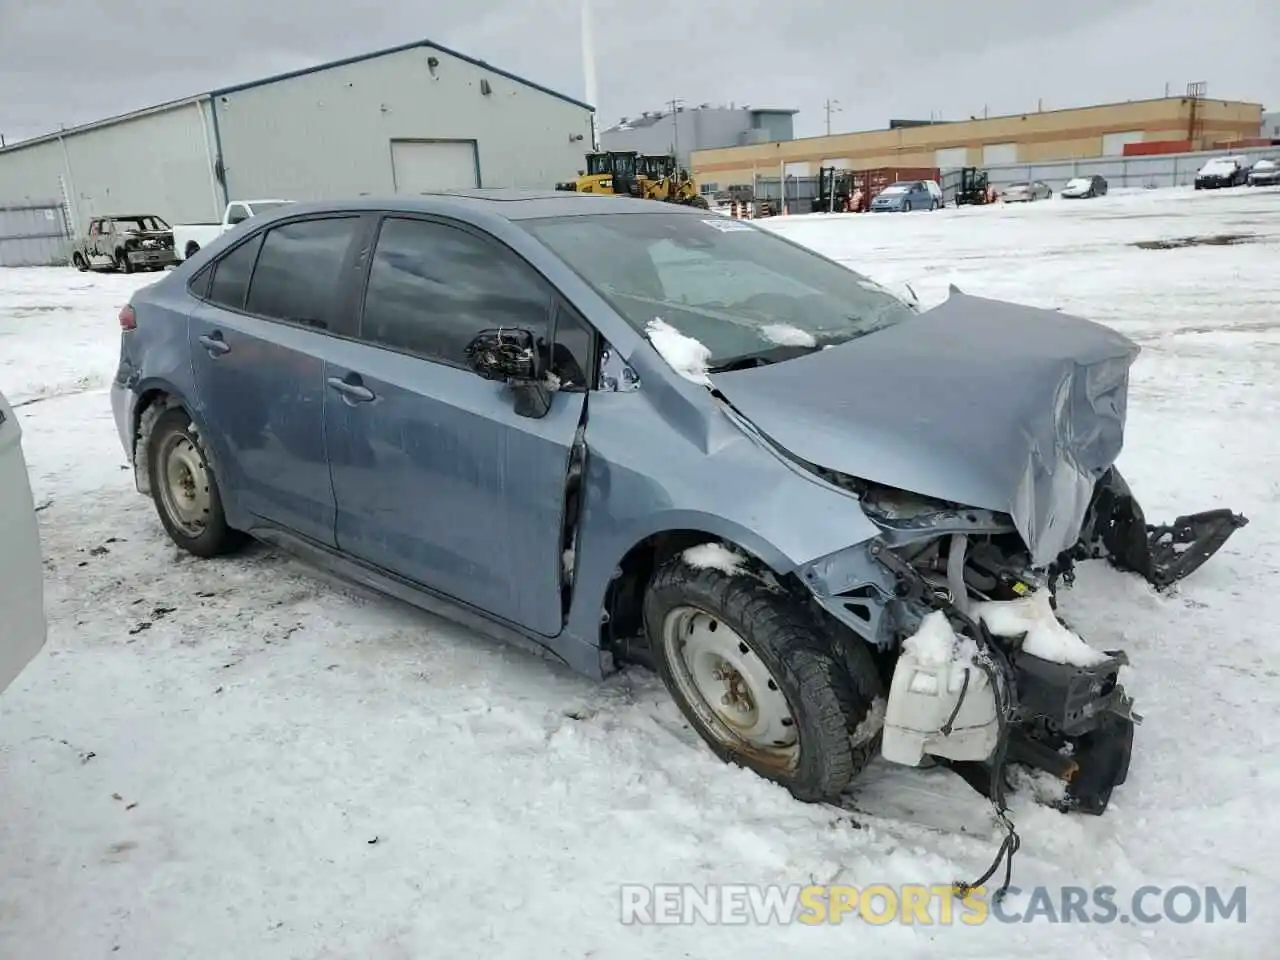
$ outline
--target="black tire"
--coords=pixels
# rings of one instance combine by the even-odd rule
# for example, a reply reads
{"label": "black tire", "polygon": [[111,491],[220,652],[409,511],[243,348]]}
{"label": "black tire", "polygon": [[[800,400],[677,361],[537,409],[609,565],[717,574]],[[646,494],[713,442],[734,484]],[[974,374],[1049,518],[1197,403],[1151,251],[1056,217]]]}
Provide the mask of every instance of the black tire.
{"label": "black tire", "polygon": [[127,255],[123,250],[116,251],[115,261],[116,267],[118,271],[126,274],[130,274],[134,272],[134,268]]}
{"label": "black tire", "polygon": [[[208,558],[232,552],[244,543],[245,536],[227,525],[217,482],[201,443],[186,412],[180,408],[173,408],[160,415],[153,425],[145,454],[152,498],[161,522],[170,538],[180,547],[196,556]],[[202,529],[198,532],[185,528],[182,519],[171,515],[176,511],[167,501],[165,486],[167,482],[167,461],[178,444],[182,446],[185,458],[198,462],[200,468],[191,472],[194,486],[207,495],[207,505],[203,510]]]}
{"label": "black tire", "polygon": [[[694,568],[678,557],[657,570],[644,598],[644,622],[657,671],[690,724],[721,759],[747,768],[787,788],[797,799],[808,802],[834,802],[878,749],[879,736],[866,738],[855,746],[850,735],[867,716],[882,685],[868,649],[861,643],[851,644],[845,656],[837,656],[815,616],[793,598],[747,573],[730,574],[714,568]],[[786,763],[754,751],[744,739],[731,744],[723,734],[730,728],[714,718],[714,709],[695,691],[696,704],[686,695],[676,672],[686,669],[674,662],[666,637],[669,620],[673,633],[683,611],[691,609],[734,631],[744,660],[757,659],[769,675],[769,690],[783,695],[798,739],[798,756]]]}
{"label": "black tire", "polygon": [[189,259],[200,251],[200,247],[197,242],[191,241],[186,246],[184,253],[184,259]]}
{"label": "black tire", "polygon": [[89,269],[89,264],[83,255],[78,251],[72,255],[72,265],[80,272],[87,272]]}

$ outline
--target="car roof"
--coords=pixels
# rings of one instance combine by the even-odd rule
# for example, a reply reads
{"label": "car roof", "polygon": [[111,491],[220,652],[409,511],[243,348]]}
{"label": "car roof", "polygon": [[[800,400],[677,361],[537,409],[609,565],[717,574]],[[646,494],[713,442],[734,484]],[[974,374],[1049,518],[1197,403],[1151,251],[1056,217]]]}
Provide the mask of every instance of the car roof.
{"label": "car roof", "polygon": [[707,211],[698,208],[653,200],[552,190],[524,190],[505,188],[477,188],[395,195],[386,197],[362,197],[354,199],[295,203],[270,214],[269,219],[283,219],[324,212],[357,212],[371,210],[387,210],[406,213],[486,213],[512,221],[565,216],[584,216],[608,214],[651,214],[656,213],[706,215]]}

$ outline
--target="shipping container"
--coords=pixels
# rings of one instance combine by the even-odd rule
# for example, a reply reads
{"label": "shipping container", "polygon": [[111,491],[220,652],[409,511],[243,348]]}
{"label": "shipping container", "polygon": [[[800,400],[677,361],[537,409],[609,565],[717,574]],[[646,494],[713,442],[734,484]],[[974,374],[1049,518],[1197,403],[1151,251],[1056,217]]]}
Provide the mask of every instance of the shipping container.
{"label": "shipping container", "polygon": [[1123,156],[1145,156],[1167,154],[1177,154],[1191,152],[1193,148],[1191,139],[1177,140],[1145,141],[1126,143],[1123,147]]}

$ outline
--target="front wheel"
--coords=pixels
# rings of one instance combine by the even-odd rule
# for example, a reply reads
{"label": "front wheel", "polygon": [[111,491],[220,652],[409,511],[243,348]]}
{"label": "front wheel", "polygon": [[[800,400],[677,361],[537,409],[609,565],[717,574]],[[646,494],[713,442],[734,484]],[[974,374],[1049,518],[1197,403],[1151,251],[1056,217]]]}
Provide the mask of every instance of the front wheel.
{"label": "front wheel", "polygon": [[72,255],[72,264],[78,272],[87,272],[89,269],[89,265],[87,259],[78,251]]}
{"label": "front wheel", "polygon": [[873,735],[855,743],[851,734],[868,715],[880,683],[868,650],[858,641],[846,659],[837,658],[816,620],[795,599],[753,576],[709,567],[695,568],[679,557],[657,570],[644,600],[645,625],[659,674],[690,724],[721,759],[741,765],[786,787],[798,800],[834,801],[869,760],[878,742]]}
{"label": "front wheel", "polygon": [[133,266],[125,252],[122,250],[116,252],[115,264],[118,271],[127,274],[133,273]]}
{"label": "front wheel", "polygon": [[211,557],[230,552],[243,542],[244,536],[227,525],[217,482],[190,418],[183,409],[171,409],[160,416],[153,426],[146,452],[150,489],[161,522],[171,539],[180,547],[196,556]]}

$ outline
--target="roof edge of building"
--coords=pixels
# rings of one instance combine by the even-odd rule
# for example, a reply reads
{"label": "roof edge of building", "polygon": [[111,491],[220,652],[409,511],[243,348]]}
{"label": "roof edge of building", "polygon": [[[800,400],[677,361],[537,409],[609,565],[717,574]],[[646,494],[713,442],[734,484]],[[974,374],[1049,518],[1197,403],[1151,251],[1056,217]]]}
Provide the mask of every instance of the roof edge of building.
{"label": "roof edge of building", "polygon": [[[935,121],[922,127],[898,128],[903,129],[924,129],[930,126],[946,126],[954,124],[992,122],[1030,116],[1076,112],[1166,101],[1181,101],[1191,99],[1184,94],[1165,97],[1144,98],[1046,110],[1025,111],[982,117]],[[758,144],[733,145],[728,147],[710,148],[691,151],[697,153],[729,149],[744,149],[766,145],[770,143],[796,143],[872,134],[896,132],[888,127],[883,127],[828,134],[821,134],[804,137],[796,137],[786,141],[768,141]],[[1206,101],[1264,109],[1261,102],[1212,97],[1197,98]]]}
{"label": "roof edge of building", "polygon": [[104,118],[41,134],[0,147],[0,155],[54,141],[69,136],[206,101],[212,98],[269,84],[418,48],[433,49],[516,82],[520,84],[594,113],[596,109],[591,105],[500,68],[427,39],[423,39],[396,46],[327,62],[205,92],[198,93]]}
{"label": "roof edge of building", "polygon": [[511,72],[428,39],[424,38],[410,42],[292,70],[212,90],[206,96],[222,96],[365,61],[421,48],[433,49],[459,60],[477,66],[525,86],[595,113],[596,107]]}
{"label": "roof edge of building", "polygon": [[97,120],[90,121],[47,133],[41,134],[0,147],[0,155],[13,152],[51,142],[55,142],[65,137],[76,135],[100,128],[201,103],[211,98],[209,93],[199,93],[126,112]]}

